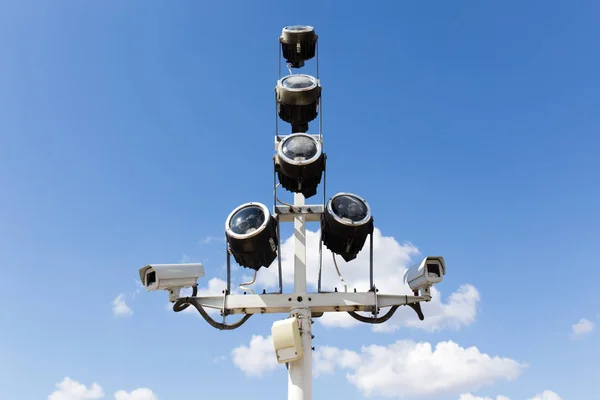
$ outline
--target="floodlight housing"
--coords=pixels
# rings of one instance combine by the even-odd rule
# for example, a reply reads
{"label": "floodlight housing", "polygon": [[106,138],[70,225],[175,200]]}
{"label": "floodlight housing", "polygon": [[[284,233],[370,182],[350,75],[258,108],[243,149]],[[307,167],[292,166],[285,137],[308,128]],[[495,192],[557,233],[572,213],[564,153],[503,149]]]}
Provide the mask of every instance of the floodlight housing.
{"label": "floodlight housing", "polygon": [[278,242],[277,231],[277,222],[263,203],[250,202],[241,205],[234,209],[226,219],[225,227],[227,240],[230,251],[237,263],[244,267],[257,270],[263,267],[268,267],[275,259],[277,255]]}
{"label": "floodlight housing", "polygon": [[315,32],[314,27],[306,25],[292,25],[283,28],[280,38],[282,49],[282,53],[288,64],[293,68],[299,68],[304,66],[304,62],[314,57],[316,52],[316,46],[318,37]]}
{"label": "floodlight housing", "polygon": [[353,260],[362,249],[368,235],[372,234],[374,226],[370,208],[368,204],[363,198],[351,193],[338,193],[329,200],[321,217],[321,228],[323,244],[332,252],[341,256],[347,262]]}
{"label": "floodlight housing", "polygon": [[320,183],[323,172],[325,168],[325,155],[322,151],[321,143],[312,136],[304,133],[295,133],[285,137],[279,142],[277,155],[275,157],[275,167],[281,186],[294,193],[302,193],[306,199],[313,196],[317,193],[317,188]]}
{"label": "floodlight housing", "polygon": [[277,101],[277,109],[279,117],[292,125],[292,132],[306,132],[308,129],[308,123],[312,121],[317,117],[318,113],[319,102],[321,94],[321,88],[319,80],[312,76],[304,74],[296,74],[286,76],[278,80],[276,87]]}

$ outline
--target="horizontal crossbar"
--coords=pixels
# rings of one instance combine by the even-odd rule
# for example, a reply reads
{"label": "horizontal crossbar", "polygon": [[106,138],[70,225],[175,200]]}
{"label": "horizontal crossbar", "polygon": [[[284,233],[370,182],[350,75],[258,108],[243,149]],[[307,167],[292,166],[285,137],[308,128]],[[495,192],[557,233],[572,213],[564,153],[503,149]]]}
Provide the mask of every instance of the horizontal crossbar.
{"label": "horizontal crossbar", "polygon": [[391,295],[377,294],[372,292],[360,293],[352,293],[337,292],[333,293],[278,294],[260,294],[238,295],[216,296],[195,296],[200,305],[208,308],[219,309],[225,308],[226,314],[251,314],[274,313],[289,313],[292,309],[307,307],[314,313],[326,312],[373,311],[375,307],[382,308],[411,304],[431,300],[430,296]]}

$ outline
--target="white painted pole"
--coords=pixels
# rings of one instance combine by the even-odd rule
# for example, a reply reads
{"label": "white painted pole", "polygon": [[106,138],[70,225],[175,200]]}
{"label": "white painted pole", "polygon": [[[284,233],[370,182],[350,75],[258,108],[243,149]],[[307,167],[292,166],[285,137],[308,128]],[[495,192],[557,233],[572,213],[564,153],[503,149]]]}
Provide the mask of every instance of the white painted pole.
{"label": "white painted pole", "polygon": [[[288,376],[288,400],[312,400],[312,347],[311,314],[310,308],[305,307],[292,309],[290,314],[300,318],[304,355],[302,359],[289,363]],[[307,295],[306,262],[306,220],[304,216],[299,216],[294,218],[294,296],[302,296],[304,299]],[[294,205],[300,206],[305,204],[305,197],[301,194],[294,194]]]}

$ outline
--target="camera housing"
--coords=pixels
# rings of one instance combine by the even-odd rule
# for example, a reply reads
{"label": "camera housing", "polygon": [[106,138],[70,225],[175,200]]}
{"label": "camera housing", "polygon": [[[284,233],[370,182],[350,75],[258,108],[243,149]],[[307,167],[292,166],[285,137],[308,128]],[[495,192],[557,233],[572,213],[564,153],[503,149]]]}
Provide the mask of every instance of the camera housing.
{"label": "camera housing", "polygon": [[444,276],[446,272],[446,268],[444,258],[441,256],[430,256],[425,258],[418,264],[408,269],[405,273],[404,278],[404,282],[408,284],[413,291],[429,289],[432,285],[442,282]]}
{"label": "camera housing", "polygon": [[182,263],[180,264],[149,264],[139,269],[140,280],[147,291],[166,290],[170,291],[170,300],[173,301],[179,296],[179,292],[181,288],[196,286],[198,278],[205,275],[204,269],[202,263]]}

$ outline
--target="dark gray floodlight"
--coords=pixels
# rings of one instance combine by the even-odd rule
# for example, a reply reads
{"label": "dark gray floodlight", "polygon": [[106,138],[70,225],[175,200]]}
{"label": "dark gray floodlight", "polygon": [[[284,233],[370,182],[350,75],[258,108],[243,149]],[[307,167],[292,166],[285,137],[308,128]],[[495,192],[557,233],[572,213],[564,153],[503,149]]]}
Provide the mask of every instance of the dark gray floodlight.
{"label": "dark gray floodlight", "polygon": [[315,56],[318,37],[315,32],[314,27],[306,25],[294,25],[284,27],[280,37],[280,41],[282,49],[282,53],[288,64],[293,68],[298,68],[303,67],[306,61],[313,58]]}
{"label": "dark gray floodlight", "polygon": [[262,267],[268,267],[275,259],[277,255],[278,242],[277,233],[277,223],[275,219],[264,204],[251,202],[240,205],[232,211],[226,220],[225,227],[227,240],[231,253],[239,265],[256,270]]}
{"label": "dark gray floodlight", "polygon": [[314,120],[318,114],[319,102],[321,94],[321,88],[319,80],[312,76],[303,74],[295,74],[286,76],[278,80],[276,88],[277,100],[277,109],[279,117],[292,125],[292,132],[306,132],[308,129],[308,123]]}
{"label": "dark gray floodlight", "polygon": [[281,186],[294,193],[302,193],[306,199],[313,196],[317,193],[317,188],[321,181],[322,175],[325,168],[325,155],[322,151],[321,143],[312,136],[304,133],[295,133],[285,137],[279,143],[278,150],[275,160],[275,167]]}
{"label": "dark gray floodlight", "polygon": [[334,253],[340,255],[347,262],[353,260],[362,249],[368,235],[373,233],[374,226],[370,208],[366,201],[358,196],[350,193],[338,193],[329,200],[321,217],[321,228],[323,244]]}

